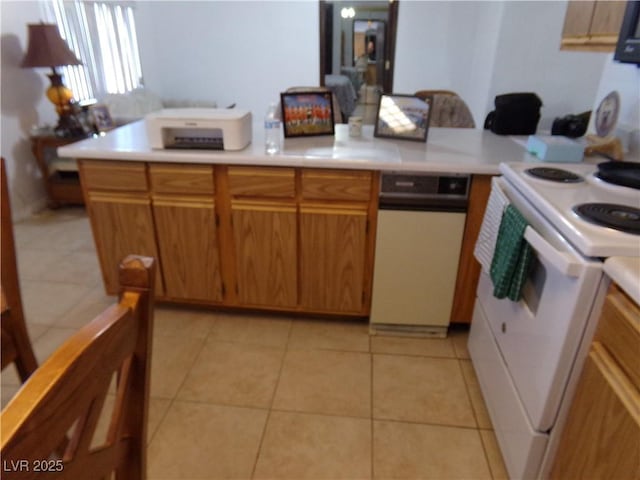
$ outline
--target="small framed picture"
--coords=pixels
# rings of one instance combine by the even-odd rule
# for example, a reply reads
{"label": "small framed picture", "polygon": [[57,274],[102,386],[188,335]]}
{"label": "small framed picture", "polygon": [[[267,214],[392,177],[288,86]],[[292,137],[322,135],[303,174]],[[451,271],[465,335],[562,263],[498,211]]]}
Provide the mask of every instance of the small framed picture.
{"label": "small framed picture", "polygon": [[101,132],[106,131],[113,129],[115,125],[111,116],[109,112],[107,105],[103,104],[96,104],[89,106],[89,113],[94,125],[95,125],[96,130]]}
{"label": "small framed picture", "polygon": [[284,131],[285,138],[296,137],[326,135],[334,135],[334,117],[331,92],[296,92],[294,93],[281,93],[281,113],[283,121]]}
{"label": "small framed picture", "polygon": [[374,132],[374,137],[380,137],[409,140],[421,142],[426,142],[429,124],[431,109],[431,98],[421,99],[412,95],[390,94],[383,94],[380,96]]}

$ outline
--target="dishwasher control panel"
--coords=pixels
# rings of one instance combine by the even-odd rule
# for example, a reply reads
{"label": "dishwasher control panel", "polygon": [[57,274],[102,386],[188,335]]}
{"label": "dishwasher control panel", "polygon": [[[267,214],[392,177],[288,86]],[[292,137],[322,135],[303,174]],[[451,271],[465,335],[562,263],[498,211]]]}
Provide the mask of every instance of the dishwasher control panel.
{"label": "dishwasher control panel", "polygon": [[411,209],[427,208],[446,209],[466,209],[470,180],[470,175],[463,174],[441,173],[383,172],[381,176],[380,197],[380,208],[388,207],[392,208],[407,207]]}

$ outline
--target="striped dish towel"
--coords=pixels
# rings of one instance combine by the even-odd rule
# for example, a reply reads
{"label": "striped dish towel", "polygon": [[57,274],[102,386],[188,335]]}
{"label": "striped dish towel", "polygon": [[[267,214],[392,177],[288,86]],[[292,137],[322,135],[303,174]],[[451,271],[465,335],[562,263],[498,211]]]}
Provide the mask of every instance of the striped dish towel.
{"label": "striped dish towel", "polygon": [[524,232],[528,225],[521,213],[512,205],[508,205],[503,215],[496,241],[495,250],[490,269],[490,274],[494,287],[493,295],[497,298],[508,298],[513,301],[519,301],[522,294],[522,288],[528,275],[533,254],[532,249],[524,237]]}
{"label": "striped dish towel", "polygon": [[481,265],[484,272],[489,273],[494,253],[496,241],[504,210],[510,201],[498,186],[495,177],[492,181],[492,187],[474,251],[474,256]]}

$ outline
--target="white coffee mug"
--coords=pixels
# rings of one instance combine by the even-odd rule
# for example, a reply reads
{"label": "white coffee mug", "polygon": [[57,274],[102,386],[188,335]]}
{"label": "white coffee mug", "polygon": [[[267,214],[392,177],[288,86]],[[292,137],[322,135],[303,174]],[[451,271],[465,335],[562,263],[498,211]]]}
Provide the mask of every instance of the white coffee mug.
{"label": "white coffee mug", "polygon": [[362,134],[362,129],[363,121],[362,117],[358,116],[351,116],[348,121],[349,136],[354,137],[360,137]]}

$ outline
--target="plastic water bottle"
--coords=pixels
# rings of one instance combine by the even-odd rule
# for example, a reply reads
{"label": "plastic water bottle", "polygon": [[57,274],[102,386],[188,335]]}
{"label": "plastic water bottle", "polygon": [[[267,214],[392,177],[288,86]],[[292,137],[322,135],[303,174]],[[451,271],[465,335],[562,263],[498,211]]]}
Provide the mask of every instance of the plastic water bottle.
{"label": "plastic water bottle", "polygon": [[280,152],[281,144],[281,122],[276,113],[277,111],[277,106],[275,103],[271,103],[267,111],[265,118],[265,152],[271,156]]}

